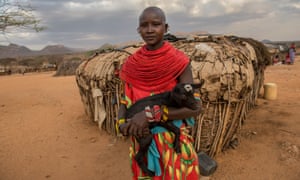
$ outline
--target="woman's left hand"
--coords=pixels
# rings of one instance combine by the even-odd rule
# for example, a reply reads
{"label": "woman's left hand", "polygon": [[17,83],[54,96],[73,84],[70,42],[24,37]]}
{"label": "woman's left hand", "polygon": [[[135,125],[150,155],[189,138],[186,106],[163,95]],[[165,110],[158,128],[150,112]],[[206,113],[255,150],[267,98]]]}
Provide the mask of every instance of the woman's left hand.
{"label": "woman's left hand", "polygon": [[148,122],[146,118],[145,113],[146,112],[142,111],[134,115],[131,119],[127,119],[127,123],[122,127],[121,126],[121,131],[123,135],[131,135],[135,136],[140,137],[147,135],[150,133],[149,126]]}

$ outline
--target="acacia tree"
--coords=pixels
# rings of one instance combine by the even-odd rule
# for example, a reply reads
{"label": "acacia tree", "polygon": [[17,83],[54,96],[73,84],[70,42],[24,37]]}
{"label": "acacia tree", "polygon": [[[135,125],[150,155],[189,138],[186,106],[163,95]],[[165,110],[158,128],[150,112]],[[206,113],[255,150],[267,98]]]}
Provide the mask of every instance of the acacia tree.
{"label": "acacia tree", "polygon": [[32,29],[38,32],[43,30],[45,28],[39,25],[40,21],[40,20],[35,17],[33,13],[34,10],[28,1],[8,0],[0,0],[0,32],[4,33],[10,28],[15,27],[13,28],[18,28],[23,27]]}

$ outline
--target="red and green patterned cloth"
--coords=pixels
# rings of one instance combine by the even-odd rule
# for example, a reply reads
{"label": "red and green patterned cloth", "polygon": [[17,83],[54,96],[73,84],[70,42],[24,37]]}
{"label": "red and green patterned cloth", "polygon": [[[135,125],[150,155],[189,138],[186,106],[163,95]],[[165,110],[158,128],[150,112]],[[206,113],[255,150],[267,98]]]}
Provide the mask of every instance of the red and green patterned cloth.
{"label": "red and green patterned cloth", "polygon": [[[128,58],[122,66],[120,73],[120,77],[125,83],[125,99],[127,107],[128,108],[139,99],[152,95],[172,90],[174,86],[178,83],[178,78],[189,64],[189,58],[182,52],[175,48],[169,42],[164,42],[164,45],[159,49],[152,51],[147,50],[145,45],[134,54]],[[197,155],[196,151],[194,150],[192,137],[190,137],[186,132],[186,128],[182,120],[174,120],[173,122],[181,131],[180,137],[181,149],[182,153],[178,154],[174,151],[173,147],[174,135],[161,127],[156,127],[150,131],[153,133],[153,140],[148,152],[148,156],[144,159],[148,164],[148,169],[155,171],[156,176],[151,179],[156,180],[175,180],[183,179],[194,180],[199,179],[199,171]],[[143,179],[148,179],[142,172],[134,158],[139,148],[138,144],[134,137],[132,137],[132,142],[130,149],[131,164],[134,180]]]}
{"label": "red and green patterned cloth", "polygon": [[[182,153],[178,154],[173,150],[174,134],[167,131],[161,133],[153,134],[153,138],[157,148],[158,154],[154,154],[159,156],[159,169],[157,173],[157,167],[155,167],[155,171],[156,175],[151,179],[156,180],[198,180],[200,175],[198,163],[198,159],[196,151],[194,150],[192,137],[187,133],[186,127],[182,124],[180,136],[181,152]],[[142,179],[146,179],[148,177],[142,172],[134,158],[134,156],[139,148],[138,142],[132,137],[132,142],[130,148],[130,152],[131,166],[133,174],[133,179],[136,180]],[[146,161],[148,163],[153,164],[149,162],[149,155]],[[148,151],[157,151],[152,149],[151,149]],[[152,168],[148,164],[148,168]],[[149,154],[152,152],[147,152]]]}

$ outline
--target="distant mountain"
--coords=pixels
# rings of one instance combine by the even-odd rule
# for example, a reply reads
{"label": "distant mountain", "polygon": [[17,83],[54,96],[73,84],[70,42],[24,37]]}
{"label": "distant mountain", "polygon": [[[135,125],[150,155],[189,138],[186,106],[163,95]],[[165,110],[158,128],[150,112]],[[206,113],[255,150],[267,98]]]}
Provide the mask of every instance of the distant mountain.
{"label": "distant mountain", "polygon": [[20,46],[15,44],[9,44],[8,46],[4,46],[0,45],[0,58],[9,57],[18,57],[18,55],[26,56],[30,56],[33,52],[28,48],[24,46]]}
{"label": "distant mountain", "polygon": [[61,54],[72,53],[73,51],[69,48],[66,47],[62,45],[50,45],[48,46],[47,46],[40,51],[39,52],[40,54],[44,55],[55,54],[53,53],[57,54]]}
{"label": "distant mountain", "polygon": [[14,44],[10,44],[7,46],[0,45],[0,58],[9,58],[24,57],[29,56],[46,55],[63,54],[79,52],[74,49],[69,48],[64,46],[65,45],[51,45],[47,46],[41,50],[37,51],[32,50],[24,46],[22,46]]}
{"label": "distant mountain", "polygon": [[271,44],[273,42],[270,40],[265,39],[261,41],[262,43],[267,44]]}

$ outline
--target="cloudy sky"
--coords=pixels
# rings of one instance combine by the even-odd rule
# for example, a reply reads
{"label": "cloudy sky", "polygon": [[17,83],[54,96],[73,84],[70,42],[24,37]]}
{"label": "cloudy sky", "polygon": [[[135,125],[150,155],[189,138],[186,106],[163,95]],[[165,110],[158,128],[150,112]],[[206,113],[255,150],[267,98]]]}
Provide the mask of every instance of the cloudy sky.
{"label": "cloudy sky", "polygon": [[[159,6],[165,11],[170,28],[170,33],[204,31],[214,34],[231,34],[246,37],[250,37],[259,40],[267,39],[275,41],[284,40],[300,40],[300,0],[71,0],[30,0],[31,5],[36,9],[35,14],[42,22],[42,24],[48,28],[42,32],[37,33],[22,29],[18,29],[6,34],[8,42],[26,46],[37,51],[48,45],[62,44],[69,47],[78,48],[97,48],[106,43],[114,44],[140,39],[136,31],[139,15],[144,8],[151,5]],[[0,43],[3,44],[3,37],[0,37]]]}

